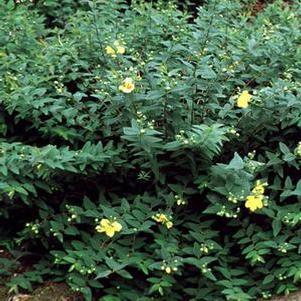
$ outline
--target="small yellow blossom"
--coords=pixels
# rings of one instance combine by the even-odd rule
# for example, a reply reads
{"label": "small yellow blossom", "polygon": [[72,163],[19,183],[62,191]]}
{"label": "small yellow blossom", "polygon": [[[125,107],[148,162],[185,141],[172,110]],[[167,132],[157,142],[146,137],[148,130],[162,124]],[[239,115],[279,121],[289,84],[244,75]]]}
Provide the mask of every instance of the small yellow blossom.
{"label": "small yellow blossom", "polygon": [[166,216],[167,215],[161,214],[155,214],[157,215],[153,216],[153,219],[158,222],[163,223],[169,220],[168,219]]}
{"label": "small yellow blossom", "polygon": [[247,108],[252,97],[247,90],[244,90],[239,96],[237,100],[237,106],[240,108]]}
{"label": "small yellow blossom", "polygon": [[201,244],[200,251],[205,254],[208,254],[209,252],[208,248],[205,244]]}
{"label": "small yellow blossom", "polygon": [[173,227],[173,223],[170,221],[169,221],[165,224],[168,229],[169,229]]}
{"label": "small yellow blossom", "polygon": [[158,213],[152,217],[156,222],[161,223],[167,227],[169,229],[173,227],[173,223],[171,221],[166,215],[161,213]]}
{"label": "small yellow blossom", "polygon": [[185,205],[186,203],[186,201],[179,196],[177,194],[175,197],[176,202],[178,206]]}
{"label": "small yellow blossom", "polygon": [[100,222],[98,226],[96,226],[96,231],[100,233],[105,232],[106,235],[110,237],[113,237],[115,234],[115,232],[120,232],[122,228],[122,226],[120,223],[116,221],[103,218]]}
{"label": "small yellow blossom", "polygon": [[177,205],[179,206],[184,205],[187,203],[185,201],[181,199],[177,199]]}
{"label": "small yellow blossom", "polygon": [[[165,273],[170,274],[173,272],[179,271],[178,270],[177,266],[172,265],[172,266],[167,264],[165,260],[163,260],[163,264],[161,266],[161,270],[167,272]],[[175,261],[176,263],[176,260]]]}
{"label": "small yellow blossom", "polygon": [[114,59],[116,57],[116,53],[114,49],[110,46],[106,46],[106,48],[105,49],[107,54],[112,56]]}
{"label": "small yellow blossom", "polygon": [[256,181],[256,185],[255,186],[252,190],[252,194],[253,193],[257,195],[264,194],[265,190],[265,186],[267,186],[267,183],[261,183],[260,181]]}
{"label": "small yellow blossom", "polygon": [[119,54],[124,54],[125,52],[125,48],[122,44],[121,45],[119,41],[115,41],[114,44],[115,48],[116,47],[118,55]]}
{"label": "small yellow blossom", "polygon": [[123,46],[117,46],[117,53],[122,54],[126,53],[125,52],[125,47]]}
{"label": "small yellow blossom", "polygon": [[128,93],[130,93],[135,89],[135,85],[132,78],[125,78],[125,80],[124,80],[122,85],[119,86],[119,90],[120,90],[124,93],[130,94]]}
{"label": "small yellow blossom", "polygon": [[105,49],[107,54],[113,56],[111,57],[115,58],[117,54],[124,54],[126,50],[125,51],[125,47],[118,41],[116,41],[112,44],[114,45],[114,49],[113,47],[108,45]]}
{"label": "small yellow blossom", "polygon": [[264,204],[263,202],[265,198],[264,194],[265,190],[265,186],[269,185],[265,182],[264,183],[259,180],[257,180],[255,184],[255,186],[252,190],[251,193],[246,199],[245,207],[250,209],[250,210],[254,212],[255,210],[263,208]]}
{"label": "small yellow blossom", "polygon": [[166,273],[169,274],[171,273],[171,268],[170,267],[166,267],[165,270]]}
{"label": "small yellow blossom", "polygon": [[248,197],[247,195],[247,200],[245,204],[245,207],[250,209],[253,212],[258,209],[261,209],[263,206],[263,202],[264,196],[262,195],[249,195]]}

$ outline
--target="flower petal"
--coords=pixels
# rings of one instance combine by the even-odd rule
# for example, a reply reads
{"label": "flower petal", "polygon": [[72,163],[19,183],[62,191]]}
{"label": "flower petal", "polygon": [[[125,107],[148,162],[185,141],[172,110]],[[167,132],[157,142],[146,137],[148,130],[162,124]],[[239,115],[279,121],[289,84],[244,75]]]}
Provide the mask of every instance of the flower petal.
{"label": "flower petal", "polygon": [[122,227],[123,226],[119,223],[115,221],[115,222],[112,223],[112,225],[115,231],[117,232],[121,231]]}
{"label": "flower petal", "polygon": [[113,227],[110,227],[106,229],[106,235],[110,237],[113,237],[115,233],[115,231]]}
{"label": "flower petal", "polygon": [[100,221],[100,225],[104,227],[108,227],[110,225],[110,221],[107,219],[103,219]]}

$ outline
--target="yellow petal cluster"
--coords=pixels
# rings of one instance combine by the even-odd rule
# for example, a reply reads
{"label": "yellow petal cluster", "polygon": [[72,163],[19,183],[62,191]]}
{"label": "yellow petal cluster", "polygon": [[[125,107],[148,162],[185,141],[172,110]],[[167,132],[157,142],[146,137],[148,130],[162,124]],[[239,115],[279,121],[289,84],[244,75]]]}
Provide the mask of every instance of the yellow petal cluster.
{"label": "yellow petal cluster", "polygon": [[110,46],[106,46],[106,48],[105,49],[107,54],[113,56],[111,57],[116,57],[116,53],[114,49]]}
{"label": "yellow petal cluster", "polygon": [[255,210],[260,209],[263,207],[263,200],[264,196],[262,195],[251,195],[247,196],[247,201],[246,199],[245,207],[250,209],[250,210],[254,212]]}
{"label": "yellow petal cluster", "polygon": [[237,106],[240,108],[247,108],[252,97],[247,90],[244,90],[238,97],[237,102]]}
{"label": "yellow petal cluster", "polygon": [[256,181],[255,187],[252,189],[252,193],[256,195],[263,195],[265,191],[265,186],[267,186],[267,183],[263,183],[259,181]]}
{"label": "yellow petal cluster", "polygon": [[256,181],[255,187],[252,190],[250,195],[246,197],[245,207],[249,209],[253,212],[259,209],[263,208],[263,202],[265,197],[264,194],[265,190],[265,186],[267,186],[267,183],[263,183],[259,181]]}
{"label": "yellow petal cluster", "polygon": [[124,93],[128,94],[132,92],[135,88],[135,86],[134,82],[132,78],[125,78],[122,84],[122,85],[119,86],[119,90],[120,90]]}
{"label": "yellow petal cluster", "polygon": [[96,226],[96,231],[100,233],[104,232],[105,234],[111,238],[115,235],[115,232],[120,232],[122,228],[122,225],[118,222],[114,220],[111,220],[103,218],[100,222],[99,225]]}
{"label": "yellow petal cluster", "polygon": [[169,217],[162,213],[158,213],[156,214],[152,217],[155,221],[164,225],[169,229],[172,228],[173,224]]}
{"label": "yellow petal cluster", "polygon": [[111,46],[110,45],[106,46],[105,50],[107,54],[113,56],[111,57],[115,58],[117,54],[124,54],[126,50],[125,51],[125,47],[118,41],[113,42],[114,48]]}
{"label": "yellow petal cluster", "polygon": [[117,49],[117,53],[120,54],[124,54],[125,52],[125,48],[122,44],[121,45],[119,41],[115,41],[114,44],[115,48]]}

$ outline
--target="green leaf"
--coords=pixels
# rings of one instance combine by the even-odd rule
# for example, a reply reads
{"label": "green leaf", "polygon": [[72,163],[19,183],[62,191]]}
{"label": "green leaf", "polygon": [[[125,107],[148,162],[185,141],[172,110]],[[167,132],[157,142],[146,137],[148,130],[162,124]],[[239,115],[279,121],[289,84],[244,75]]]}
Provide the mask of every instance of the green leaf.
{"label": "green leaf", "polygon": [[229,169],[240,170],[244,168],[244,162],[242,158],[238,155],[239,154],[235,152],[234,155],[233,159],[230,162],[227,167],[227,169]]}
{"label": "green leaf", "polygon": [[276,220],[276,219],[272,221],[273,236],[276,237],[278,235],[281,230],[282,225],[280,220]]}

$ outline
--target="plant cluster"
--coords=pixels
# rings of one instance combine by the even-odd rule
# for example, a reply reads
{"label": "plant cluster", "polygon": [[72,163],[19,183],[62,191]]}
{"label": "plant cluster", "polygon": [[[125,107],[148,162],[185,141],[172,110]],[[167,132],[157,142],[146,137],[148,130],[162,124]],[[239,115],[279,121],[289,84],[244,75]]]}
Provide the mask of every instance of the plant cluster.
{"label": "plant cluster", "polygon": [[49,280],[66,282],[74,290],[82,293],[86,300],[113,301],[139,300],[246,301],[294,291],[301,281],[301,181],[300,176],[301,154],[301,54],[300,1],[289,2],[276,1],[254,16],[242,0],[210,0],[200,6],[194,18],[174,1],[159,1],[155,4],[143,1],[104,0],[84,1],[0,1],[0,168],[1,216],[0,229],[1,243],[12,255],[0,259],[0,273],[12,291],[32,289],[32,285]]}

